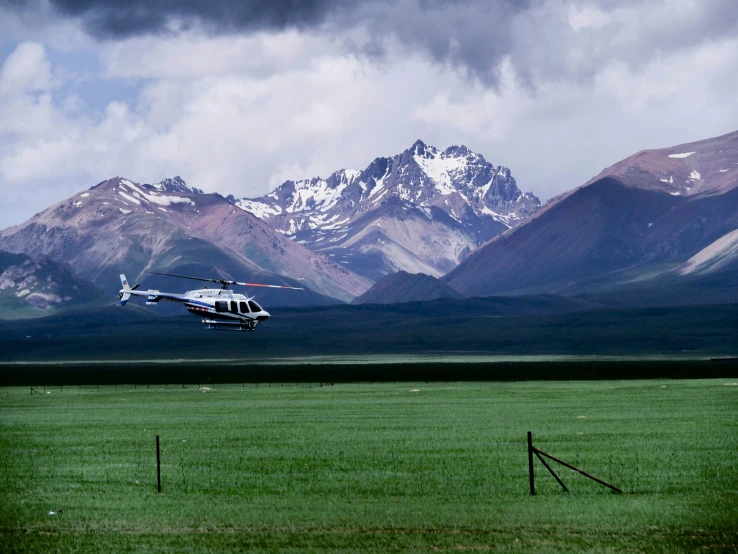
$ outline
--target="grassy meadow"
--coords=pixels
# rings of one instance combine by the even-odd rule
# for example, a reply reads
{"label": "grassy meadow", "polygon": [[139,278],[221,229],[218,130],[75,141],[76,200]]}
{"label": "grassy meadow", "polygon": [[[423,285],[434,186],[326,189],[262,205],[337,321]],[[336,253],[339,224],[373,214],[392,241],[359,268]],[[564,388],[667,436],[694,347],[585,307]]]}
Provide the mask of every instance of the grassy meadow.
{"label": "grassy meadow", "polygon": [[[735,551],[738,547],[738,387],[729,379],[574,382],[433,383],[221,385],[205,390],[189,385],[72,387],[0,389],[0,549],[4,552],[229,552],[390,551],[639,552]],[[536,459],[536,497],[528,494],[526,433],[530,429],[536,446],[634,494],[617,494],[559,465],[552,465],[571,491],[565,494]],[[155,435],[161,435],[162,494],[156,492]]]}

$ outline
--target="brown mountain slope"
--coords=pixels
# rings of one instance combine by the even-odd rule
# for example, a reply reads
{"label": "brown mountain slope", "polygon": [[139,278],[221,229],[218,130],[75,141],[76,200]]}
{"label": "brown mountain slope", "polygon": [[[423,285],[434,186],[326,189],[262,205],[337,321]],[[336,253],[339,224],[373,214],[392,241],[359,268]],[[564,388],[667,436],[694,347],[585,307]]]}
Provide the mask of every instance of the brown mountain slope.
{"label": "brown mountain slope", "polygon": [[738,226],[738,132],[721,137],[666,149],[641,152],[607,169],[597,178],[554,200],[523,224],[497,237],[475,252],[463,263],[444,277],[445,282],[466,296],[539,292],[567,293],[600,289],[634,280],[647,279],[672,269]]}
{"label": "brown mountain slope", "polygon": [[[218,275],[250,280],[278,278],[279,282],[300,283],[322,295],[347,301],[368,288],[368,282],[322,256],[317,255],[279,234],[254,216],[236,208],[219,195],[165,192],[121,178],[114,178],[47,209],[22,225],[4,230],[0,235],[0,248],[13,252],[21,252],[34,256],[45,255],[68,264],[79,275],[109,291],[119,289],[118,273],[125,271],[132,282],[142,281],[146,286],[148,271],[188,272],[207,277]],[[270,298],[279,303],[303,303],[311,294],[289,297],[260,291],[260,298]],[[319,302],[317,295],[307,303]]]}
{"label": "brown mountain slope", "polygon": [[588,182],[586,186],[605,177],[615,177],[627,185],[645,190],[663,191],[676,196],[718,195],[733,189],[738,181],[738,131],[722,136],[662,149],[641,151],[607,168]]}

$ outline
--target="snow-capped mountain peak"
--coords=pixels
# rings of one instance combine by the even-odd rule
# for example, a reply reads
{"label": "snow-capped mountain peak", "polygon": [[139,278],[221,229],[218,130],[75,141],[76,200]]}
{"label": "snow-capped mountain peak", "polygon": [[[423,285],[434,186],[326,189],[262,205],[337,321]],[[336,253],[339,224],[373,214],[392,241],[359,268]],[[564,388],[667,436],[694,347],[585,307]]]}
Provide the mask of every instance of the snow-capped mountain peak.
{"label": "snow-capped mountain peak", "polygon": [[192,194],[203,194],[203,190],[188,186],[180,176],[176,176],[173,178],[167,178],[152,185],[156,189],[162,192]]}
{"label": "snow-capped mountain peak", "polygon": [[[377,158],[364,170],[340,170],[327,177],[285,182],[270,193],[258,198],[235,200],[235,205],[267,221],[278,230],[315,250],[326,251],[349,239],[357,226],[372,219],[372,214],[385,213],[383,222],[389,217],[408,222],[414,213],[438,232],[441,219],[467,238],[443,239],[442,254],[436,245],[436,260],[411,267],[399,265],[401,269],[415,269],[440,275],[441,269],[457,263],[473,248],[519,222],[538,209],[540,202],[532,193],[521,194],[508,168],[493,165],[464,146],[450,146],[443,151],[418,139],[412,146],[400,154],[389,158]],[[405,250],[418,250],[409,234],[401,240],[400,247]],[[398,204],[393,199],[402,201],[402,207],[397,211]]]}
{"label": "snow-capped mountain peak", "polygon": [[468,158],[457,155],[459,151],[453,151],[448,155],[447,151],[441,152],[432,147],[428,147],[421,150],[416,147],[413,159],[424,172],[435,184],[440,194],[451,194],[458,189],[454,183],[455,179],[463,182],[464,175],[464,171],[470,164]]}
{"label": "snow-capped mountain peak", "polygon": [[[235,201],[236,206],[263,219],[282,214],[327,212],[339,203],[346,188],[355,182],[361,171],[352,169],[344,169],[336,172],[326,179],[319,177],[296,181],[287,181],[273,191],[259,199],[240,199]],[[315,227],[319,226],[320,222],[316,221],[309,222]]]}

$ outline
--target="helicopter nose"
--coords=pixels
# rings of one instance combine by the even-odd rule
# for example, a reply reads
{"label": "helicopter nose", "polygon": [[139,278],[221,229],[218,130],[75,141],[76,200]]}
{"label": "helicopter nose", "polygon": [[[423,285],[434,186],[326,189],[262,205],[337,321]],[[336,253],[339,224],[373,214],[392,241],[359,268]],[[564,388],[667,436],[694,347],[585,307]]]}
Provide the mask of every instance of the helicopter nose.
{"label": "helicopter nose", "polygon": [[262,311],[257,317],[257,320],[260,321],[264,321],[268,319],[269,319],[270,315],[269,313],[263,310]]}

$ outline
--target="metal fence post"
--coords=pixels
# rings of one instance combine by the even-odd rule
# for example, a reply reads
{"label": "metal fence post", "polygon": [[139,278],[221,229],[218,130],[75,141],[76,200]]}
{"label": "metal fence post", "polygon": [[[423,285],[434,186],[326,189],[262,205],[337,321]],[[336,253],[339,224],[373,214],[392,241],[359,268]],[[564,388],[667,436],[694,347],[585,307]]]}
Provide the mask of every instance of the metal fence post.
{"label": "metal fence post", "polygon": [[534,482],[534,474],[533,457],[532,434],[529,430],[527,434],[528,448],[529,476],[530,495],[535,495]]}
{"label": "metal fence post", "polygon": [[158,492],[161,493],[161,486],[160,463],[160,440],[158,434],[156,437],[156,448],[157,470],[157,480]]}

